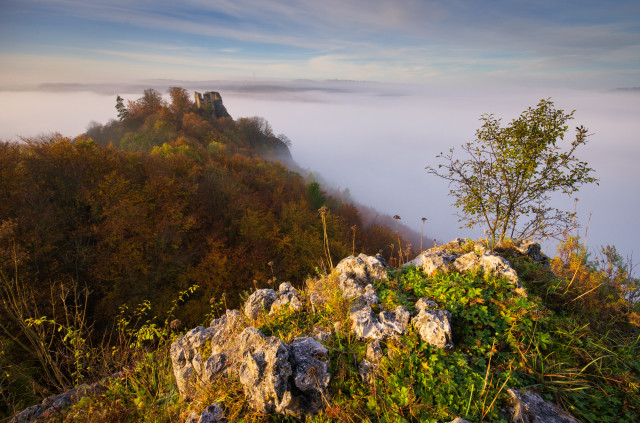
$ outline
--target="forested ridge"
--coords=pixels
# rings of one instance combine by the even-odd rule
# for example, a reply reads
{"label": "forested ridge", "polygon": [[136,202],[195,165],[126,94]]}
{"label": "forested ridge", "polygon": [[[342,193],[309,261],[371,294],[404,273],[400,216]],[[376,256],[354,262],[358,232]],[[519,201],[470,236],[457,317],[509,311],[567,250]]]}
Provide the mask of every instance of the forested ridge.
{"label": "forested ridge", "polygon": [[[288,169],[275,159],[290,159],[286,136],[276,136],[263,118],[214,118],[207,109],[196,109],[185,89],[171,88],[169,103],[155,90],[146,90],[142,97],[125,105],[119,97],[117,103],[118,119],[103,125],[93,123],[87,133],[71,139],[56,134],[0,143],[0,251],[4,306],[1,311],[3,366],[19,366],[34,380],[15,378],[8,382],[12,390],[30,392],[33,398],[63,387],[51,386],[38,376],[38,360],[19,330],[17,320],[42,317],[61,322],[81,308],[86,311],[85,325],[93,327],[93,337],[107,335],[123,312],[148,301],[151,316],[171,307],[179,293],[198,285],[187,301],[182,301],[175,315],[186,324],[197,324],[210,309],[210,302],[223,301],[230,307],[240,303],[243,292],[289,280],[298,284],[307,276],[323,270],[328,261],[324,246],[324,227],[318,208],[327,207],[324,216],[331,257],[336,261],[354,252],[374,254],[381,250],[388,257],[391,243],[399,241],[392,228],[364,223],[356,206],[326,194],[318,183]],[[16,295],[21,296],[15,308],[7,306]]]}

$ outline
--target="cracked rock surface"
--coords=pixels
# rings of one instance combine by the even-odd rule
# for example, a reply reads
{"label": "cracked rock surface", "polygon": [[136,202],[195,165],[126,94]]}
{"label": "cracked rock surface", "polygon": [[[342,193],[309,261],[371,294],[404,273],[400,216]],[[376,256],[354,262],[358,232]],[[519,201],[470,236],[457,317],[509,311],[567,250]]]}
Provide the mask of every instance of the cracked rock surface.
{"label": "cracked rock surface", "polygon": [[265,312],[269,312],[273,303],[279,299],[278,295],[273,289],[259,289],[254,292],[251,295],[247,300],[244,307],[244,311],[247,317],[251,319],[255,319]]}
{"label": "cracked rock surface", "polygon": [[324,402],[328,395],[328,385],[331,377],[327,360],[327,349],[315,339],[310,337],[298,337],[289,345],[276,337],[266,337],[255,327],[247,327],[243,317],[237,310],[228,310],[226,315],[212,321],[210,328],[196,327],[172,343],[170,353],[175,377],[181,396],[190,397],[195,387],[213,382],[217,377],[233,375],[237,376],[242,384],[249,404],[257,411],[267,413],[276,412],[298,417],[315,414],[324,408]]}
{"label": "cracked rock surface", "polygon": [[298,311],[302,309],[302,303],[298,292],[289,282],[285,282],[279,285],[278,298],[270,305],[270,314],[274,313],[278,309],[287,305]]}
{"label": "cracked rock surface", "polygon": [[451,315],[449,311],[440,309],[432,310],[422,309],[417,316],[413,317],[412,322],[413,326],[417,329],[421,339],[425,342],[438,348],[442,348],[449,349],[453,348],[453,344],[451,326]]}

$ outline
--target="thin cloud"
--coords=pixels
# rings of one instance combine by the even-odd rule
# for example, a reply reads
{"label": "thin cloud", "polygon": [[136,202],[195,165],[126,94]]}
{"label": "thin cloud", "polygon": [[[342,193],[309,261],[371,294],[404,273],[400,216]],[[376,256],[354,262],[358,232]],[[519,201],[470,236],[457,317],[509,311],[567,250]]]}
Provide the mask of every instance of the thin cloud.
{"label": "thin cloud", "polygon": [[[237,0],[171,2],[167,0],[130,2],[122,0],[98,1],[54,0],[44,3],[33,0],[26,0],[6,11],[6,24],[10,25],[18,8],[23,18],[30,13],[49,18],[54,17],[71,28],[78,20],[103,22],[123,28],[124,35],[133,28],[131,42],[108,31],[96,44],[67,44],[67,48],[90,48],[95,53],[141,63],[147,60],[147,68],[160,64],[183,67],[179,70],[197,78],[196,70],[223,73],[265,71],[261,76],[293,78],[304,75],[313,78],[331,77],[355,79],[376,79],[390,81],[479,80],[518,70],[509,80],[527,83],[538,78],[562,84],[568,81],[579,81],[584,85],[604,87],[624,76],[623,84],[630,84],[640,73],[625,76],[621,72],[640,68],[640,41],[636,24],[640,9],[635,2],[617,1],[604,4],[576,2],[563,3],[539,2],[516,5],[506,1],[483,3],[460,1],[448,3],[410,0],[399,3],[380,0],[275,1]],[[42,44],[24,48],[61,50],[60,44],[73,42],[73,36],[60,41],[54,37]],[[609,74],[597,73],[606,70]]]}
{"label": "thin cloud", "polygon": [[160,80],[157,79],[126,84],[116,83],[47,83],[23,86],[17,89],[4,89],[0,88],[0,92],[20,92],[69,93],[90,92],[103,95],[113,95],[125,93],[133,93],[138,94],[147,88],[153,88],[161,92],[166,92],[170,87],[179,86],[194,91],[205,91],[213,89],[219,91],[224,95],[241,96],[249,98],[259,98],[278,101],[311,102],[311,103],[333,101],[325,95],[343,94],[364,95],[379,97],[399,97],[408,95],[412,88],[399,84],[380,84],[372,82],[337,80],[316,81],[312,80],[245,80],[239,81],[219,80],[195,81],[164,79]]}

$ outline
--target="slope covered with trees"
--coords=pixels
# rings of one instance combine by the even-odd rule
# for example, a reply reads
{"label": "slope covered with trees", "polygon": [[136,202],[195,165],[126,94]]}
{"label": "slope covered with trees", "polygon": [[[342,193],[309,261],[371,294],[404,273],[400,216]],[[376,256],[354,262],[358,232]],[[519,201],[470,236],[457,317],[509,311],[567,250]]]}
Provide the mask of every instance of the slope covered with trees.
{"label": "slope covered with trees", "polygon": [[[357,207],[325,194],[319,185],[268,159],[290,158],[286,136],[275,137],[268,123],[262,118],[215,119],[204,110],[196,110],[185,89],[171,88],[169,104],[155,90],[147,90],[138,101],[117,104],[119,118],[105,125],[93,124],[86,134],[71,140],[57,135],[0,143],[0,269],[2,280],[0,319],[3,355],[0,359],[12,377],[3,382],[3,393],[30,392],[37,397],[69,386],[91,373],[90,369],[78,369],[74,363],[47,362],[34,347],[42,340],[51,340],[48,351],[66,348],[54,322],[67,323],[82,314],[77,329],[86,328],[82,341],[100,342],[99,337],[111,333],[115,320],[147,301],[152,313],[168,309],[179,292],[199,287],[176,316],[187,324],[199,323],[211,300],[224,300],[229,307],[239,303],[242,292],[288,280],[297,281],[324,268],[329,261],[323,246],[325,229],[317,208],[326,206],[325,223],[330,253],[335,261],[355,251],[374,254],[382,249],[388,255],[391,243],[399,241],[391,228],[374,225],[364,226]],[[43,375],[42,366],[62,369],[54,384]],[[52,322],[33,321],[44,316]]]}

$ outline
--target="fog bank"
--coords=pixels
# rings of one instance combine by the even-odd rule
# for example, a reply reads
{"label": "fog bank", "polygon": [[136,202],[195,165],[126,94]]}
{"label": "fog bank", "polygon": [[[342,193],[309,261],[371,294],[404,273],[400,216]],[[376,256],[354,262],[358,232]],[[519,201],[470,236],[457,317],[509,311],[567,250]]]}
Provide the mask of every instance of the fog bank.
{"label": "fog bank", "polygon": [[[401,215],[403,223],[419,232],[422,217],[427,217],[425,231],[445,241],[458,236],[480,236],[480,230],[459,229],[446,182],[424,171],[427,165],[437,166],[436,155],[473,139],[482,113],[493,113],[506,123],[543,98],[551,98],[558,108],[577,111],[567,136],[572,136],[572,128],[582,124],[591,131],[590,142],[576,154],[595,169],[601,185],[585,187],[578,192],[580,220],[584,225],[592,212],[587,241],[592,248],[613,243],[625,256],[638,249],[634,244],[633,235],[640,233],[640,224],[634,215],[640,207],[640,187],[634,170],[640,163],[637,113],[640,108],[640,93],[636,91],[586,91],[458,87],[450,88],[331,81],[327,82],[297,81],[287,84],[257,83],[232,83],[164,81],[154,87],[160,90],[173,84],[191,89],[220,91],[227,109],[234,118],[257,115],[265,117],[271,124],[275,133],[284,133],[293,141],[292,154],[299,165],[319,174],[336,187],[349,189],[353,198],[384,213]],[[115,116],[115,88],[97,90],[87,86],[85,91],[49,86],[46,91],[0,91],[0,138],[7,139],[55,131],[71,136],[81,133],[92,120],[104,123]],[[119,94],[129,100],[141,96],[141,91],[128,93],[134,87],[123,87]],[[573,208],[573,199],[564,199],[558,203]]]}

